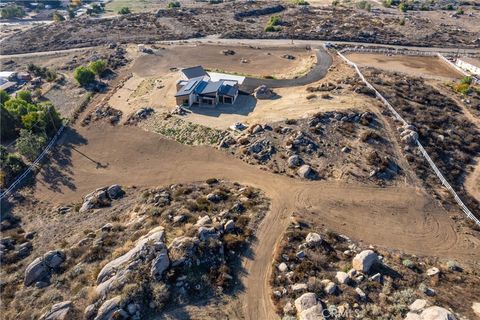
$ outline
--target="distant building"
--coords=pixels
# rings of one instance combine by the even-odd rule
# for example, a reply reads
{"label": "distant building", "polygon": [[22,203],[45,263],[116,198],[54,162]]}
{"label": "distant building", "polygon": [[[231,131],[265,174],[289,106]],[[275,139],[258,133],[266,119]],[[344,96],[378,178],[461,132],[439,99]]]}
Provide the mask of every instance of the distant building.
{"label": "distant building", "polygon": [[480,76],[480,59],[476,58],[466,57],[461,57],[456,60],[456,65],[462,69],[472,74],[473,75]]}
{"label": "distant building", "polygon": [[225,75],[224,79],[218,79],[212,80],[211,76],[200,66],[188,68],[180,70],[182,80],[177,81],[177,92],[175,96],[176,97],[177,105],[190,106],[194,104],[201,104],[216,105],[220,103],[229,104],[234,104],[238,96],[239,91],[238,86],[239,84],[238,77]]}
{"label": "distant building", "polygon": [[1,71],[0,74],[0,79],[3,79],[9,81],[15,81],[17,77],[17,73],[13,71]]}

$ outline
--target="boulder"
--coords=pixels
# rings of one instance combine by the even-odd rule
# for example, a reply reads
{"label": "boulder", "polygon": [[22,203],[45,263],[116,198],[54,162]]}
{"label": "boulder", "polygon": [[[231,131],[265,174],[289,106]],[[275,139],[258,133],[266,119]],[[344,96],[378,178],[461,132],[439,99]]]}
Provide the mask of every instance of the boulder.
{"label": "boulder", "polygon": [[45,320],[65,320],[70,319],[69,313],[71,309],[72,304],[71,301],[65,301],[53,305],[49,312],[48,312],[43,315],[42,315],[40,319]]}
{"label": "boulder", "polygon": [[46,265],[41,257],[37,257],[32,263],[28,265],[25,271],[24,283],[27,287],[28,286],[42,279],[47,277],[49,274],[49,269],[47,265]]}
{"label": "boulder", "polygon": [[293,155],[289,157],[287,161],[288,167],[293,168],[301,166],[303,164],[303,160],[297,155]]}
{"label": "boulder", "polygon": [[355,270],[367,273],[373,265],[379,262],[378,255],[372,250],[364,250],[355,256],[352,262],[352,265]]}
{"label": "boulder", "polygon": [[434,267],[430,268],[427,271],[427,275],[430,276],[435,276],[439,274],[440,272],[440,270],[438,268]]}
{"label": "boulder", "polygon": [[454,320],[456,319],[453,314],[448,310],[444,308],[436,306],[431,306],[433,307],[426,308],[420,315],[420,319],[423,320]]}
{"label": "boulder", "polygon": [[283,262],[279,264],[278,269],[281,272],[286,272],[288,269],[288,267],[286,263]]}
{"label": "boulder", "polygon": [[165,270],[169,267],[170,263],[167,250],[166,248],[162,249],[153,260],[151,264],[151,276],[158,280],[160,280]]}
{"label": "boulder", "polygon": [[50,251],[46,253],[45,253],[43,257],[43,260],[48,267],[52,268],[56,268],[62,264],[65,261],[66,257],[64,252],[62,251]]}
{"label": "boulder", "polygon": [[90,200],[85,200],[82,205],[80,209],[79,208],[79,213],[82,213],[94,208],[95,207],[94,203]]}
{"label": "boulder", "polygon": [[318,245],[322,242],[322,239],[320,235],[316,233],[308,233],[305,240],[308,246],[313,247],[317,246]]}
{"label": "boulder", "polygon": [[315,293],[314,293],[308,292],[310,293],[305,293],[295,300],[294,304],[298,314],[316,305],[317,303],[317,299]]}
{"label": "boulder", "polygon": [[330,295],[334,294],[337,290],[338,288],[336,284],[332,282],[329,282],[329,283],[325,285],[324,291],[325,293]]}
{"label": "boulder", "polygon": [[480,303],[478,302],[474,302],[472,305],[472,309],[476,316],[480,318]]}
{"label": "boulder", "polygon": [[196,224],[196,226],[203,226],[211,224],[212,222],[211,218],[207,215],[204,216],[199,218]]}
{"label": "boulder", "polygon": [[291,286],[292,291],[297,292],[302,291],[306,291],[308,287],[307,284],[303,283],[296,283]]}
{"label": "boulder", "polygon": [[323,307],[319,304],[316,304],[316,305],[306,310],[302,311],[299,315],[299,320],[317,320],[324,319],[323,311]]}
{"label": "boulder", "polygon": [[112,199],[117,199],[123,196],[125,193],[122,189],[120,185],[116,184],[115,184],[108,187],[107,192],[107,193],[111,200]]}
{"label": "boulder", "polygon": [[120,310],[120,308],[121,296],[117,296],[104,302],[100,307],[94,320],[110,320],[113,316],[116,311]]}
{"label": "boulder", "polygon": [[214,227],[205,227],[203,226],[198,229],[198,238],[202,241],[204,241],[210,238],[218,238],[218,235]]}
{"label": "boulder", "polygon": [[233,231],[235,227],[235,224],[233,220],[229,220],[225,223],[224,228],[224,232],[228,233],[229,232]]}
{"label": "boulder", "polygon": [[416,314],[417,313],[408,312],[405,318],[403,319],[406,320],[421,320],[420,315]]}
{"label": "boulder", "polygon": [[347,284],[350,280],[350,278],[347,273],[340,271],[336,273],[336,277],[337,281],[341,284]]}
{"label": "boulder", "polygon": [[355,290],[360,300],[364,301],[364,299],[365,301],[367,297],[364,291],[357,287]]}
{"label": "boulder", "polygon": [[427,303],[427,301],[423,299],[416,299],[413,303],[408,306],[409,310],[413,312],[417,312],[422,310],[426,307]]}
{"label": "boulder", "polygon": [[269,88],[265,85],[261,85],[254,90],[254,95],[256,99],[271,99],[277,95]]}
{"label": "boulder", "polygon": [[297,171],[298,176],[304,179],[307,179],[312,180],[316,179],[317,175],[316,171],[312,169],[309,165],[303,164]]}

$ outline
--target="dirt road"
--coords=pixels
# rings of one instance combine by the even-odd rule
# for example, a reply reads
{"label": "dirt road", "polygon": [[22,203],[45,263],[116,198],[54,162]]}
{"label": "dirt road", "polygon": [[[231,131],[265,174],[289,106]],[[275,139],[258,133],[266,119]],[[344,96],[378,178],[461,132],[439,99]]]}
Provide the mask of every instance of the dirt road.
{"label": "dirt road", "polygon": [[293,212],[316,215],[325,226],[343,233],[351,238],[382,247],[400,249],[412,254],[437,256],[471,261],[480,258],[480,241],[467,234],[457,233],[453,222],[442,208],[436,205],[431,198],[421,190],[407,186],[382,188],[350,183],[318,181],[314,182],[302,181],[266,172],[245,163],[221,151],[207,147],[190,147],[165,139],[158,135],[129,127],[92,126],[85,128],[68,129],[49,165],[44,168],[37,177],[36,198],[57,204],[80,200],[81,196],[98,187],[114,183],[126,185],[153,186],[202,180],[214,177],[236,181],[263,189],[271,201],[271,209],[257,230],[258,241],[253,245],[253,258],[244,261],[246,275],[244,279],[245,291],[240,294],[245,319],[277,319],[270,297],[269,277],[274,249],[280,240]]}

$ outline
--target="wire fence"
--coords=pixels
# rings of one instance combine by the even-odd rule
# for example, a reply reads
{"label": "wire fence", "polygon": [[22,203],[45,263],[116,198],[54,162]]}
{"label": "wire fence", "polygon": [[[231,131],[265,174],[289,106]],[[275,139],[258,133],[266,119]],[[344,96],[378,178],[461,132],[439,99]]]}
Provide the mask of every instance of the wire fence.
{"label": "wire fence", "polygon": [[[419,141],[415,139],[418,148],[433,170],[442,183],[442,184],[451,194],[455,200],[467,217],[474,221],[476,224],[480,226],[480,221],[466,206],[448,182],[430,157],[427,152]],[[366,85],[369,88],[375,92],[375,94],[383,103],[394,115],[396,119],[403,123],[405,125],[409,125],[400,115],[395,109],[380,93],[375,87],[369,83],[361,72],[357,65],[344,56],[342,52],[349,51],[344,49],[345,50],[337,51],[337,54],[346,62],[354,68],[359,76]]]}
{"label": "wire fence", "polygon": [[50,141],[49,143],[42,152],[28,168],[11,184],[9,188],[4,191],[0,194],[0,201],[7,197],[10,196],[17,186],[32,172],[34,167],[40,163],[45,156],[55,144],[57,140],[64,130],[66,125],[62,125],[58,130],[55,135]]}

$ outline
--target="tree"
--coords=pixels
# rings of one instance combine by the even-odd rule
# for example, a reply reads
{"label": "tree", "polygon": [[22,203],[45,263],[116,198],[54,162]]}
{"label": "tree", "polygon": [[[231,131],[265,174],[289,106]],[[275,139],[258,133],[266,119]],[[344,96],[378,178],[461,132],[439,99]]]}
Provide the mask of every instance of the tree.
{"label": "tree", "polygon": [[98,59],[100,60],[92,61],[93,62],[89,63],[88,68],[97,75],[100,76],[106,70],[107,64],[105,60]]}
{"label": "tree", "polygon": [[22,91],[17,92],[16,97],[18,99],[20,99],[26,102],[31,103],[32,103],[33,99],[32,98],[32,94],[28,91],[24,90],[20,90]]}
{"label": "tree", "polygon": [[30,161],[34,161],[37,156],[41,151],[46,142],[46,138],[44,135],[34,134],[28,130],[22,129],[20,131],[20,135],[16,143],[16,147],[19,153],[24,156]]}
{"label": "tree", "polygon": [[7,6],[1,9],[0,12],[0,17],[4,19],[19,18],[24,16],[26,14],[25,13],[22,7],[14,5],[15,6]]}
{"label": "tree", "polygon": [[19,123],[17,119],[2,105],[0,105],[0,139],[3,140],[14,138],[17,134],[16,129],[19,125]]}
{"label": "tree", "polygon": [[127,7],[122,7],[118,12],[118,14],[124,15],[126,14],[130,14],[131,12],[131,10]]}
{"label": "tree", "polygon": [[408,9],[408,5],[405,3],[401,3],[399,6],[399,10],[403,12],[406,12]]}
{"label": "tree", "polygon": [[9,94],[4,90],[2,88],[0,91],[0,105],[2,105],[3,106],[5,102],[9,100],[10,98]]}
{"label": "tree", "polygon": [[74,71],[74,78],[80,85],[84,86],[94,81],[95,77],[95,73],[89,69],[83,66],[78,66]]}
{"label": "tree", "polygon": [[8,153],[5,147],[0,146],[0,186],[4,188],[8,187],[12,183],[16,177],[22,173],[26,168],[25,163],[16,155]]}
{"label": "tree", "polygon": [[59,13],[60,12],[55,11],[53,14],[53,21],[58,22],[64,21],[65,20],[64,16]]}

